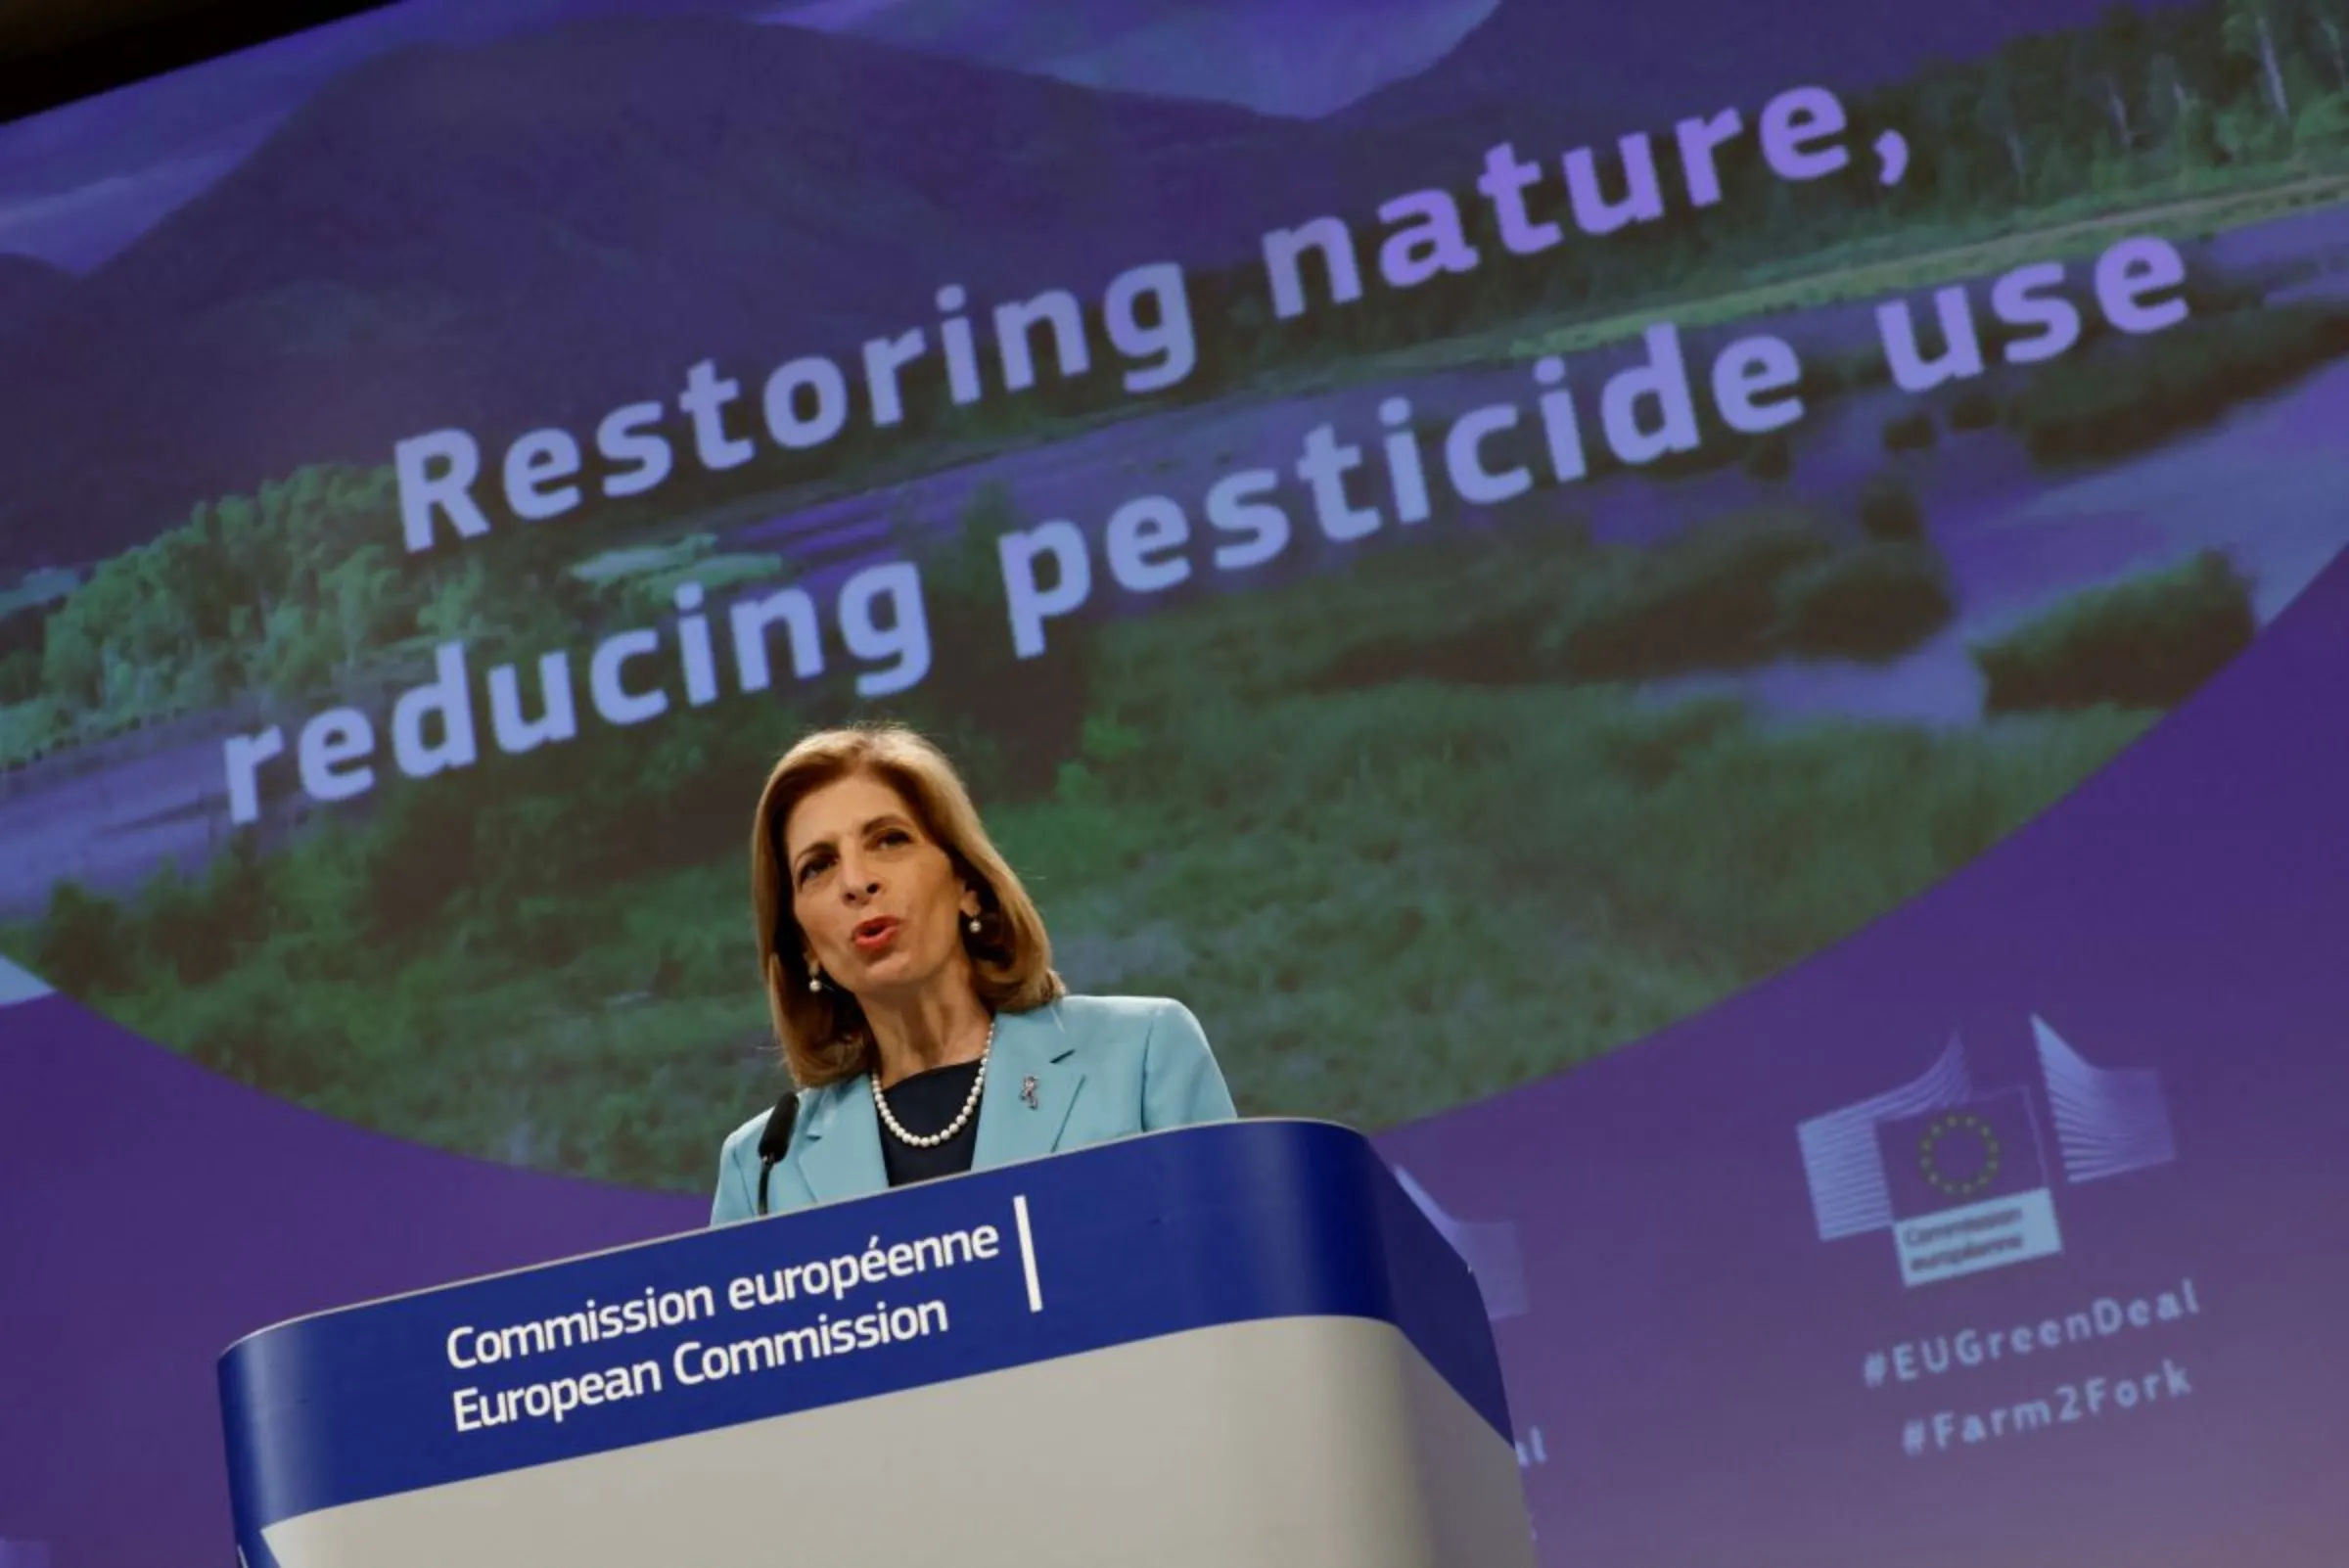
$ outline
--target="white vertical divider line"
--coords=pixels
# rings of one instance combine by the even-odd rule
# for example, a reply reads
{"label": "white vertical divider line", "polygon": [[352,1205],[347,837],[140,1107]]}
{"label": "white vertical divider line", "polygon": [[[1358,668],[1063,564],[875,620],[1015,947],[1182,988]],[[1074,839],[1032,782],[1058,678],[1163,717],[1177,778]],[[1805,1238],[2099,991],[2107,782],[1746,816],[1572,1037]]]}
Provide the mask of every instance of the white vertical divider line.
{"label": "white vertical divider line", "polygon": [[1037,1262],[1027,1201],[1024,1193],[1013,1197],[1016,1224],[1021,1252],[1029,1309],[1032,1314],[1040,1313],[1042,1306]]}

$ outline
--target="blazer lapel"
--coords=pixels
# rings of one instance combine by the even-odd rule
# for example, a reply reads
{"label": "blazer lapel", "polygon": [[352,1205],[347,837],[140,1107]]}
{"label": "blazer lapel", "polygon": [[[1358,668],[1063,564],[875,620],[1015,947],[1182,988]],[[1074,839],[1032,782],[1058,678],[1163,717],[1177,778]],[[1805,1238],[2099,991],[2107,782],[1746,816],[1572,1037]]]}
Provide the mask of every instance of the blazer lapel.
{"label": "blazer lapel", "polygon": [[884,1191],[889,1182],[879,1140],[880,1130],[866,1078],[859,1076],[822,1096],[819,1104],[795,1134],[795,1161],[818,1203]]}
{"label": "blazer lapel", "polygon": [[983,1093],[973,1169],[991,1168],[1056,1152],[1084,1073],[1070,1061],[1076,1042],[1065,1034],[1057,1004],[1023,1013],[997,1015],[995,1040]]}

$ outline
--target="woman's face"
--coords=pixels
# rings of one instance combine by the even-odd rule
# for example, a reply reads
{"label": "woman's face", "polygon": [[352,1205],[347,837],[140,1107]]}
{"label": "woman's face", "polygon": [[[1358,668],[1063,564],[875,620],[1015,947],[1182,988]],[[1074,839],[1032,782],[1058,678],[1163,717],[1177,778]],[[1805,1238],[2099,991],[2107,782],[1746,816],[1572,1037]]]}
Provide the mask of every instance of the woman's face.
{"label": "woman's face", "polygon": [[960,923],[979,908],[976,897],[963,886],[943,847],[924,831],[910,807],[893,786],[872,774],[857,773],[825,785],[801,800],[784,822],[784,868],[795,916],[815,963],[839,985],[859,997],[918,992],[964,958]]}

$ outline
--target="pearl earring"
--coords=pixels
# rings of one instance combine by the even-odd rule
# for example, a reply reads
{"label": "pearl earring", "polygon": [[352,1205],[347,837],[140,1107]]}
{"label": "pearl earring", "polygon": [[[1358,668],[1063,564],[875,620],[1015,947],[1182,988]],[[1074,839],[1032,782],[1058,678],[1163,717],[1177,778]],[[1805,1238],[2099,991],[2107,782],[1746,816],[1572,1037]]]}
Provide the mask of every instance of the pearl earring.
{"label": "pearl earring", "polygon": [[822,987],[821,970],[810,964],[807,988],[811,993],[820,993]]}
{"label": "pearl earring", "polygon": [[973,915],[968,918],[967,929],[971,935],[978,935],[982,929],[982,922],[979,916]]}

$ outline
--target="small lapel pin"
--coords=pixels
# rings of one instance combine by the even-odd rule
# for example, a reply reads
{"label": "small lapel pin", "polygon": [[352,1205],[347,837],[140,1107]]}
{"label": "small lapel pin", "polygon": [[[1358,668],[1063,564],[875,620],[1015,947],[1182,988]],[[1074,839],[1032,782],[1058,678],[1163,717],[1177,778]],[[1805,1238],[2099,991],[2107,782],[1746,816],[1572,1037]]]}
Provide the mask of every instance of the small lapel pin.
{"label": "small lapel pin", "polygon": [[1021,1099],[1032,1109],[1038,1108],[1038,1083],[1035,1076],[1031,1075],[1024,1078],[1020,1095]]}

